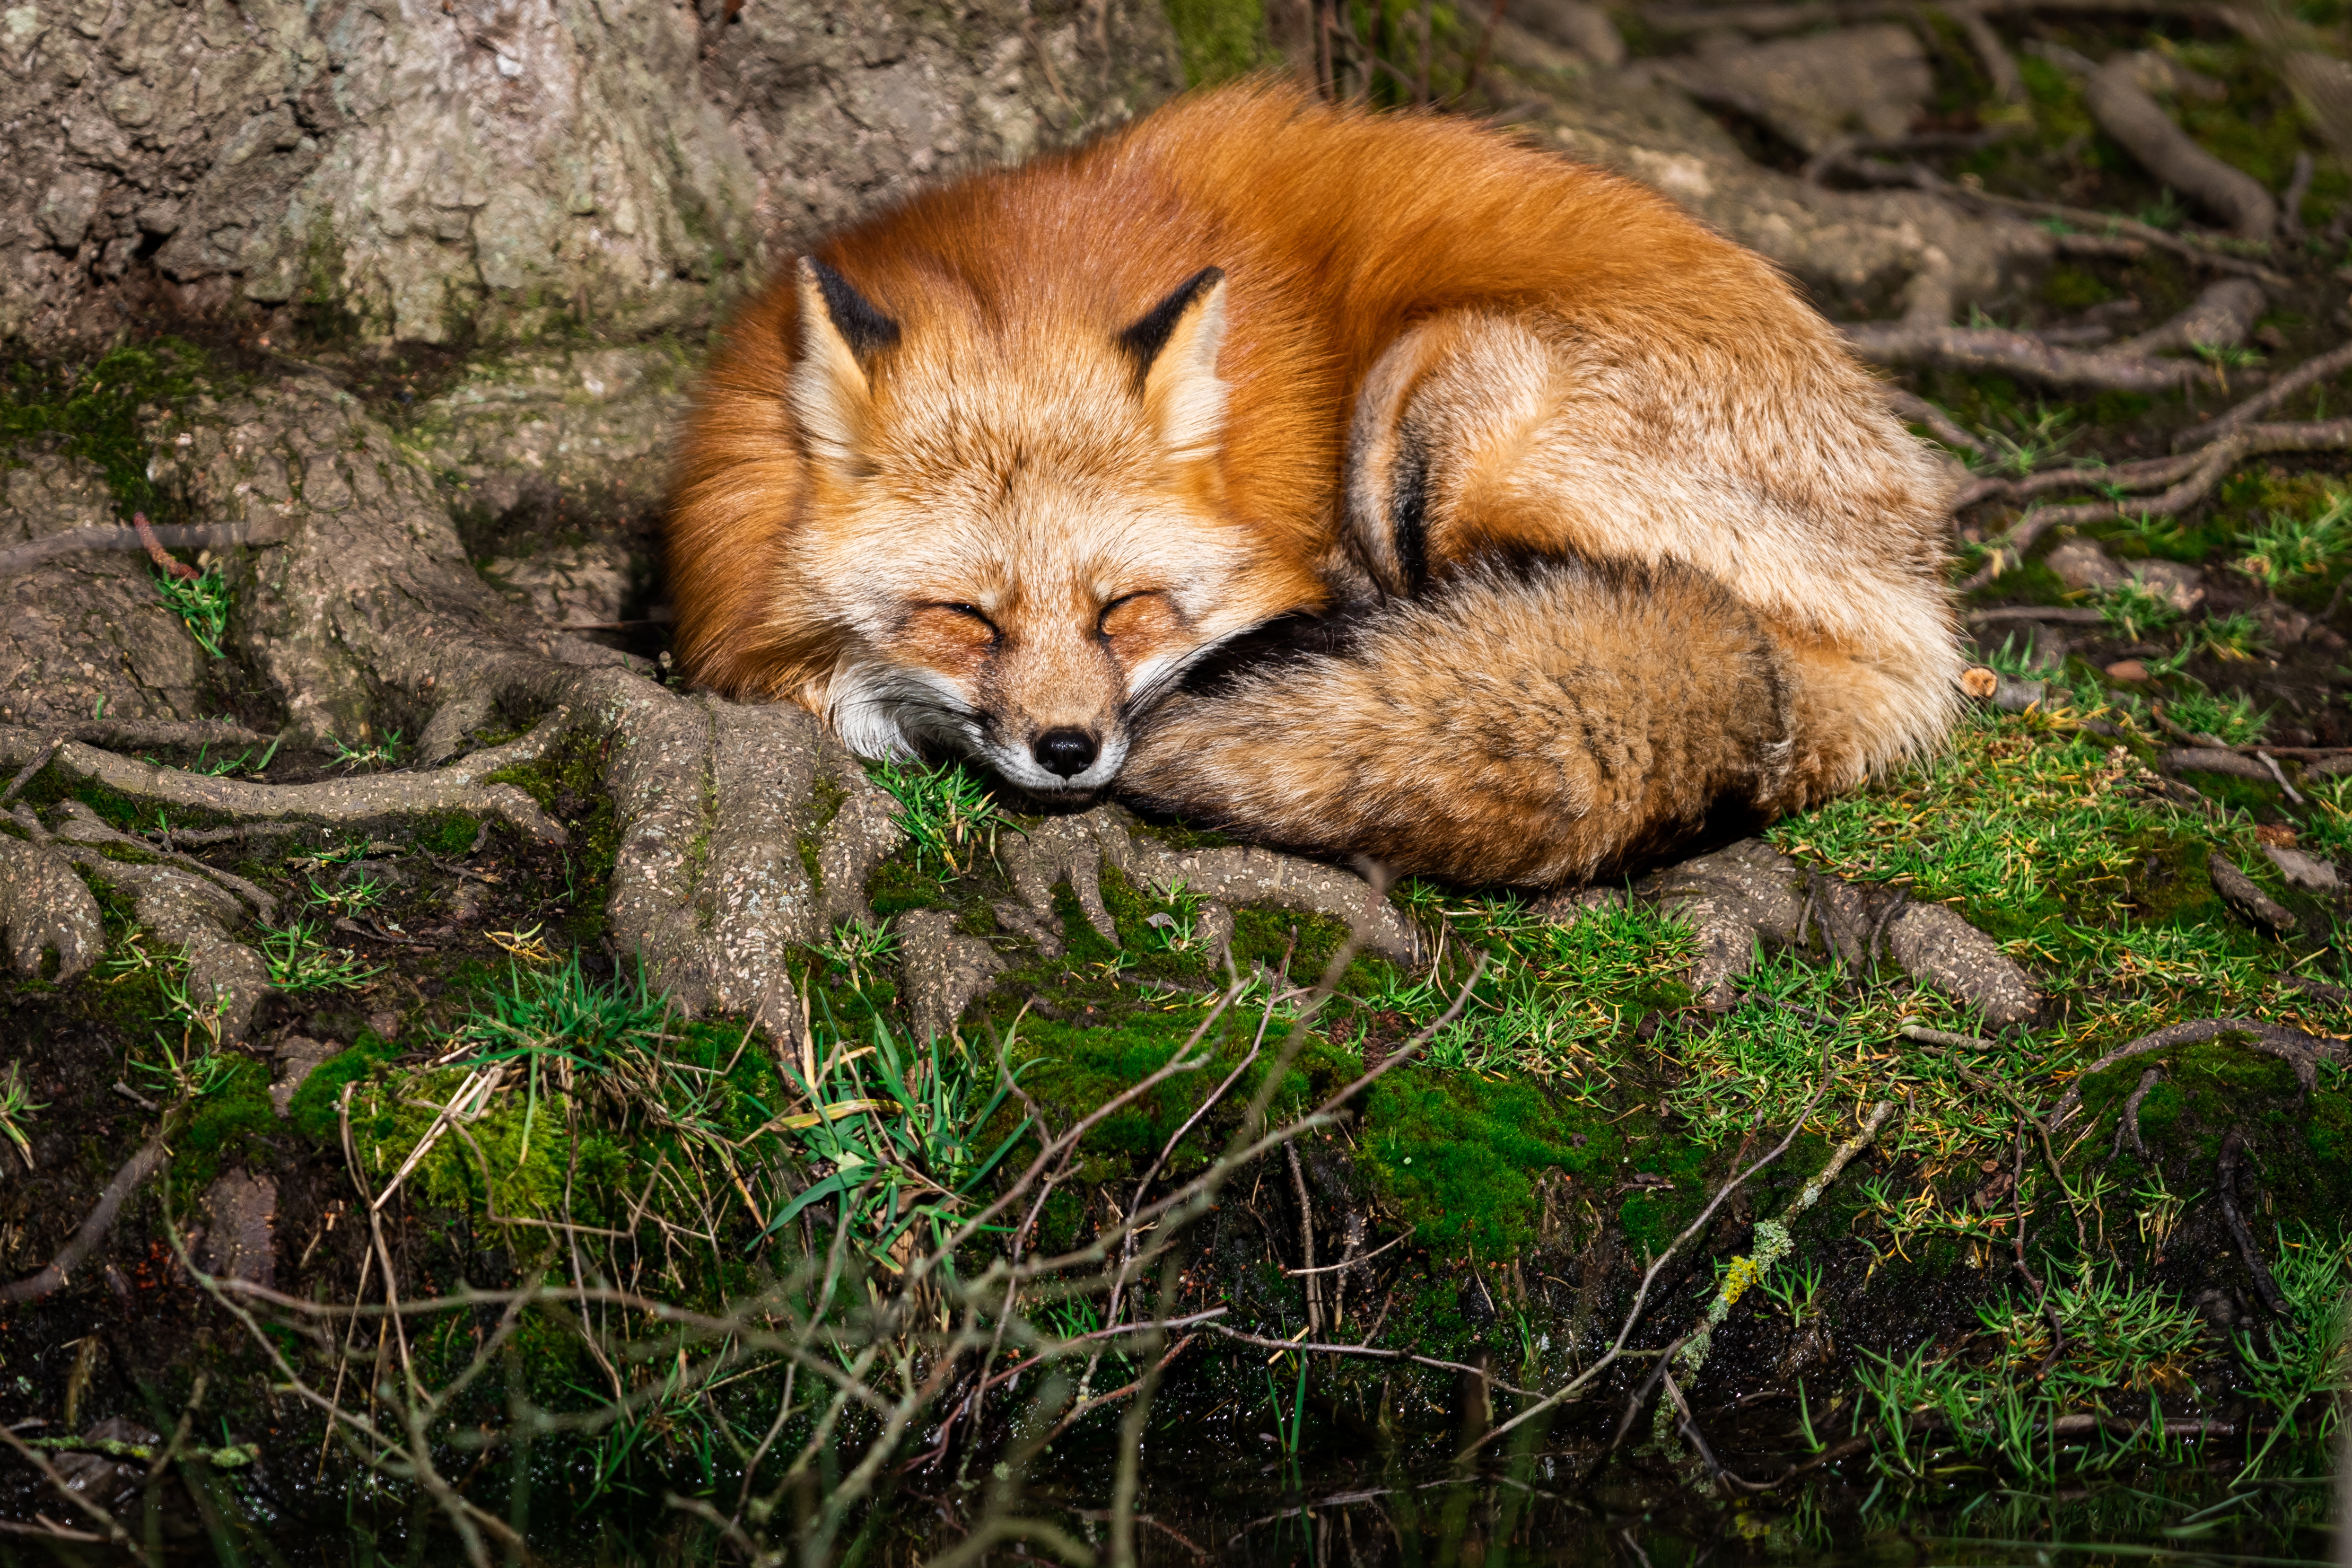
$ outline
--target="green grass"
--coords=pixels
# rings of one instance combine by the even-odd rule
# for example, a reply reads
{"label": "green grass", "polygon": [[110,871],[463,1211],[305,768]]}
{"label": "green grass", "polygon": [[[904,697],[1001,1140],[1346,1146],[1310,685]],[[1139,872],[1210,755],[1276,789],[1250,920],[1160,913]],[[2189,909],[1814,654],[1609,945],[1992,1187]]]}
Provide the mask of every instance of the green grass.
{"label": "green grass", "polygon": [[2252,699],[2246,695],[2222,696],[2200,688],[2168,699],[2164,705],[2165,716],[2191,734],[2210,736],[2230,746],[2254,744],[2263,740],[2268,727],[2268,714],[2257,711]]}
{"label": "green grass", "polygon": [[2347,1343],[2347,1312],[2352,1312],[2352,1238],[2326,1236],[2307,1225],[2276,1228],[2273,1276],[2289,1307],[2284,1322],[2269,1324],[2259,1346],[2252,1336],[2239,1336],[2234,1343],[2252,1396],[2277,1412],[2274,1430],[2241,1472],[2241,1479],[2259,1476],[2280,1442],[2289,1443],[2289,1449],[2326,1442],[2341,1427],[2345,1416],[2343,1395],[2352,1390],[2352,1343]]}
{"label": "green grass", "polygon": [[824,942],[812,945],[812,951],[844,976],[851,987],[862,988],[870,971],[877,972],[897,958],[898,945],[896,932],[885,924],[845,921]]}
{"label": "green grass", "polygon": [[1016,822],[998,806],[983,783],[960,762],[935,767],[916,763],[882,762],[869,765],[869,778],[898,803],[897,822],[914,842],[916,868],[936,863],[950,877],[973,870],[982,851],[992,858],[1000,831],[1019,831]]}
{"label": "green grass", "polygon": [[2352,549],[2352,493],[2334,492],[2315,514],[2305,518],[2273,511],[2264,525],[2244,533],[2236,543],[2242,553],[2233,563],[2236,569],[2274,593],[2282,593],[2303,583],[2326,578]]}
{"label": "green grass", "polygon": [[1012,1094],[1015,1074],[1001,1074],[995,1061],[956,1042],[934,1037],[917,1045],[877,1016],[870,1019],[862,1049],[837,1033],[813,1040],[802,1071],[786,1063],[784,1075],[811,1108],[774,1124],[814,1179],[775,1212],[763,1233],[778,1230],[811,1204],[830,1200],[845,1205],[848,1230],[876,1264],[892,1269],[894,1249],[903,1254],[909,1240],[928,1249],[942,1244],[969,1207],[975,1188],[1030,1132],[1032,1118],[1020,1115],[1007,1131],[991,1127]]}
{"label": "green grass", "polygon": [[22,1080],[22,1062],[11,1061],[5,1080],[0,1080],[0,1134],[16,1150],[28,1171],[35,1167],[29,1141],[25,1129],[34,1113],[45,1108],[44,1104],[34,1102]]}
{"label": "green grass", "polygon": [[510,964],[507,984],[483,994],[471,1015],[453,1031],[453,1042],[465,1048],[464,1063],[480,1065],[542,1053],[561,1055],[578,1067],[591,1067],[626,1049],[656,1049],[670,1032],[675,1006],[648,985],[641,967],[634,977],[600,982],[586,973],[575,950],[564,963],[544,971]]}
{"label": "green grass", "polygon": [[1980,713],[1961,721],[1946,750],[1868,793],[1848,797],[1775,826],[1767,836],[1780,848],[1824,870],[1864,881],[1901,881],[1917,899],[1960,903],[1965,910],[2011,934],[2069,911],[2114,918],[2126,913],[2129,874],[2145,858],[2147,839],[2193,830],[2174,808],[2137,796],[2126,787],[2131,770],[2109,758],[2107,741],[2089,735],[2040,740],[2025,724]]}
{"label": "green grass", "polygon": [[[1464,899],[1418,885],[1404,891],[1404,900],[1423,920],[1441,921],[1490,955],[1488,967],[1462,1017],[1432,1040],[1431,1060],[1441,1067],[1492,1071],[1513,1069],[1543,1080],[1564,1079],[1589,1094],[1612,1082],[1602,1061],[1608,1047],[1655,1009],[1689,1000],[1680,977],[1692,961],[1693,942],[1685,925],[1643,904],[1598,908],[1568,926],[1529,914],[1522,902],[1507,895]],[[1359,1012],[1398,1012],[1416,1027],[1444,1013],[1456,990],[1437,972],[1413,978],[1388,969],[1378,985],[1349,995]]]}
{"label": "green grass", "polygon": [[159,571],[153,579],[159,596],[208,655],[216,659],[225,657],[223,646],[233,595],[217,563],[190,580]]}
{"label": "green grass", "polygon": [[388,732],[381,740],[368,741],[363,737],[362,744],[356,747],[348,746],[338,737],[329,737],[329,742],[333,754],[331,765],[348,770],[358,768],[381,768],[394,765],[401,744],[401,733],[397,729]]}
{"label": "green grass", "polygon": [[2133,579],[2104,592],[2098,605],[2106,626],[2114,634],[2126,641],[2139,641],[2151,633],[2169,627],[2180,620],[2182,612],[2168,597]]}
{"label": "green grass", "polygon": [[383,971],[380,967],[368,966],[348,948],[328,946],[323,939],[321,928],[310,920],[297,917],[282,928],[262,926],[259,944],[272,988],[289,995],[313,994],[356,988]]}
{"label": "green grass", "polygon": [[391,891],[387,883],[371,874],[345,878],[331,886],[322,886],[316,877],[309,878],[308,886],[314,902],[336,915],[349,915],[365,912],[383,904]]}
{"label": "green grass", "polygon": [[[1890,1477],[1919,1479],[1959,1466],[1989,1467],[2026,1484],[2053,1485],[2063,1475],[2108,1469],[2126,1458],[2179,1457],[2179,1441],[2166,1439],[2160,1396],[2190,1395],[2198,1362],[2218,1348],[2202,1316],[2174,1291],[2085,1263],[2070,1276],[2052,1276],[2043,1298],[2012,1291],[1977,1308],[1981,1334],[1975,1348],[1941,1351],[1922,1343],[1906,1356],[1865,1350],[1854,1426],[1871,1430],[1874,1461]],[[2291,1306],[2288,1319],[2255,1340],[2240,1334],[2232,1344],[2248,1395],[2273,1413],[2268,1430],[2239,1472],[2241,1483],[2260,1476],[2282,1444],[2302,1464],[2322,1453],[2342,1419],[2338,1396],[2352,1385],[2346,1337],[2346,1308],[2352,1303],[2352,1242],[2298,1227],[2277,1230],[2276,1278]],[[2126,1432],[2062,1438],[2053,1429],[2056,1417],[2080,1412],[2123,1417]],[[2051,1329],[2053,1316],[2064,1334],[2059,1344]]]}
{"label": "green grass", "polygon": [[1990,448],[1990,455],[1971,458],[1969,465],[1979,473],[2023,476],[2060,457],[2085,432],[2067,428],[2075,420],[2077,410],[2063,405],[2053,409],[2037,401],[2030,416],[2021,409],[2000,411],[1979,431]]}

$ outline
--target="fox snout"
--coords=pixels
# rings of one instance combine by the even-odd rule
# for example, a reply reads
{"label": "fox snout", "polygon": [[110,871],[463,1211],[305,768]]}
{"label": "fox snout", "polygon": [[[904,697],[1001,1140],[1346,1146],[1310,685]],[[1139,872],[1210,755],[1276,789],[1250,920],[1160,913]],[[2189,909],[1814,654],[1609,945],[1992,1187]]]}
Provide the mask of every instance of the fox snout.
{"label": "fox snout", "polygon": [[[1065,725],[991,737],[974,748],[978,756],[1008,782],[1042,798],[1068,800],[1089,796],[1108,787],[1118,775],[1129,746],[1124,724],[1086,726]],[[987,727],[999,733],[1020,727],[998,724]]]}
{"label": "fox snout", "polygon": [[1124,693],[1116,670],[1090,670],[1087,680],[1016,679],[1023,661],[1014,659],[993,679],[982,678],[974,695],[980,714],[978,755],[1008,782],[1045,799],[1075,800],[1108,789],[1123,765],[1129,749],[1129,733],[1123,710]]}

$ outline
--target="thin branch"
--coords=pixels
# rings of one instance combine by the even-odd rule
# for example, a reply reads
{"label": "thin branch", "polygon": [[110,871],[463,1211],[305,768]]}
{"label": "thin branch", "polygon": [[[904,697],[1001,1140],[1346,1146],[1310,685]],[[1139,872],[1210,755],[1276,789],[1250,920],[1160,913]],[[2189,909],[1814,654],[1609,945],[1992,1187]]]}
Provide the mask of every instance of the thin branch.
{"label": "thin branch", "polygon": [[291,536],[296,524],[290,519],[194,527],[145,527],[142,513],[128,527],[71,528],[0,550],[0,578],[25,572],[47,560],[89,551],[146,550],[189,578],[198,574],[161,553],[166,548],[214,549],[278,543]]}
{"label": "thin branch", "polygon": [[68,1243],[40,1272],[0,1288],[0,1303],[38,1301],[68,1285],[73,1271],[106,1239],[126,1202],[147,1180],[168,1165],[170,1156],[165,1139],[174,1122],[171,1118],[118,1170]]}

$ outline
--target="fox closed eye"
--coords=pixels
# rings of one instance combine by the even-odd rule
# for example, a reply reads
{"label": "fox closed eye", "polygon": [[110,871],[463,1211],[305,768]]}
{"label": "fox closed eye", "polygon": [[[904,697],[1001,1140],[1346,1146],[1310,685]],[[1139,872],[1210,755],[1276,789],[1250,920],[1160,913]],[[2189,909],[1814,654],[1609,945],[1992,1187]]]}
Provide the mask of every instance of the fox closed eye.
{"label": "fox closed eye", "polygon": [[1110,601],[1102,607],[1097,615],[1096,632],[1098,637],[1112,636],[1111,621],[1116,613],[1141,600],[1153,595],[1157,591],[1145,590],[1124,594]]}
{"label": "fox closed eye", "polygon": [[992,637],[1001,637],[1001,631],[988,616],[973,604],[960,602],[945,602],[933,604],[926,607],[945,612],[966,618],[988,629]]}

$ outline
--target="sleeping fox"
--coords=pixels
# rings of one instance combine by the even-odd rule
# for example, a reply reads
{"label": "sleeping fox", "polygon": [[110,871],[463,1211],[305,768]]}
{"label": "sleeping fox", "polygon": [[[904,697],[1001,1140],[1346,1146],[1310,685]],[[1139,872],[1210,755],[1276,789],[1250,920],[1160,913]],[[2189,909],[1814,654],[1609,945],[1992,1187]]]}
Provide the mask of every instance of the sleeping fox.
{"label": "sleeping fox", "polygon": [[1941,572],[1948,480],[1824,322],[1770,266],[1639,186],[1454,118],[1360,112],[1265,82],[1189,98],[1077,152],[938,188],[829,239],[789,266],[738,318],[709,365],[681,445],[667,538],[684,666],[724,693],[805,704],[864,757],[963,752],[1047,803],[1117,795],[1270,843],[1470,882],[1548,885],[1590,878],[1674,847],[1718,807],[1769,814],[1811,804],[1937,742],[1958,706],[1956,625]]}

